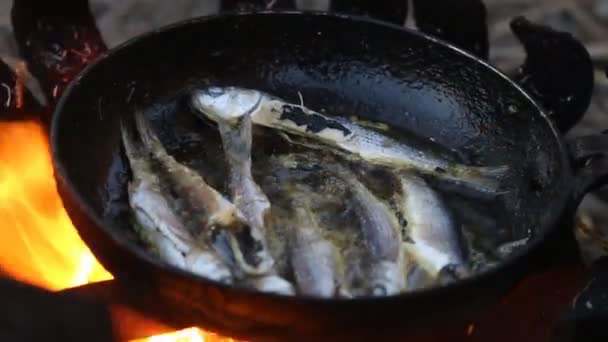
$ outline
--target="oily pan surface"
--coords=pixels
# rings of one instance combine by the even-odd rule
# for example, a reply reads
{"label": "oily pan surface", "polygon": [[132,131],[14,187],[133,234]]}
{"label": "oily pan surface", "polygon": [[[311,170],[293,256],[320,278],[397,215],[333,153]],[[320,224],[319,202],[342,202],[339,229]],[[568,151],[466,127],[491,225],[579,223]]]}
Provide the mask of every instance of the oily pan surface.
{"label": "oily pan surface", "polygon": [[81,195],[100,217],[107,221],[110,233],[121,239],[137,239],[124,218],[127,209],[126,186],[129,175],[120,148],[119,115],[133,115],[135,108],[142,108],[152,121],[169,152],[203,173],[211,166],[216,170],[224,167],[219,135],[191,115],[183,101],[189,87],[205,84],[244,86],[265,91],[293,102],[299,102],[298,91],[302,95],[307,106],[328,115],[341,114],[389,124],[397,132],[414,133],[424,139],[433,138],[437,143],[455,149],[467,162],[478,165],[509,164],[513,169],[513,177],[506,182],[509,193],[491,209],[499,215],[501,224],[496,236],[513,241],[538,231],[543,212],[549,216],[562,197],[559,187],[562,178],[558,146],[549,127],[533,105],[504,79],[486,67],[455,51],[408,32],[367,22],[358,22],[351,19],[319,15],[271,15],[258,14],[197,20],[156,35],[150,35],[112,53],[111,57],[94,66],[72,89],[56,122],[56,155]]}

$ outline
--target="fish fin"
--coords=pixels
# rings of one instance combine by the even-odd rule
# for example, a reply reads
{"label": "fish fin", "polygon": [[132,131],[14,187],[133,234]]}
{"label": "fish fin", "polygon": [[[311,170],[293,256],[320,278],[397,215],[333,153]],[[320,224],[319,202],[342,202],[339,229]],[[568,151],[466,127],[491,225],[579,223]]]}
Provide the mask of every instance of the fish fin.
{"label": "fish fin", "polygon": [[149,121],[145,117],[142,111],[137,111],[134,115],[135,119],[135,123],[142,142],[146,148],[151,150],[154,148],[163,147],[158,137],[154,131]]}
{"label": "fish fin", "polygon": [[501,190],[502,182],[508,175],[511,169],[509,165],[502,165],[500,166],[491,166],[467,167],[463,173],[463,181],[467,183],[468,186],[478,191],[495,195],[501,195],[507,193],[508,191]]}
{"label": "fish fin", "polygon": [[284,140],[290,144],[299,145],[301,144],[295,142],[288,134],[284,132],[278,131],[277,134]]}

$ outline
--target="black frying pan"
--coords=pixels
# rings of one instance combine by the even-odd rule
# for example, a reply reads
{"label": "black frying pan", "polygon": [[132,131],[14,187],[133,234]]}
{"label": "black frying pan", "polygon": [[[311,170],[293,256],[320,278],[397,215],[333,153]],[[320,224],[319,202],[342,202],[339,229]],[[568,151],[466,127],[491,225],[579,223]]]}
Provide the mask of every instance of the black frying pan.
{"label": "black frying pan", "polygon": [[[76,78],[60,100],[53,117],[51,137],[52,150],[59,192],[78,231],[100,261],[120,280],[170,314],[231,336],[251,338],[294,339],[315,336],[369,336],[380,337],[431,331],[441,322],[465,323],[481,305],[497,299],[528,271],[552,236],[571,225],[576,207],[585,193],[606,180],[608,165],[601,159],[592,158],[605,145],[604,136],[582,138],[567,147],[555,125],[520,87],[486,63],[448,44],[428,36],[374,20],[337,15],[266,12],[254,14],[226,14],[187,21],[131,40],[101,57]],[[439,144],[456,149],[473,163],[490,165],[507,164],[515,170],[508,184],[509,194],[493,200],[504,207],[503,217],[513,237],[531,235],[529,243],[493,269],[453,285],[380,299],[328,300],[261,294],[220,285],[168,266],[146,253],[138,244],[130,229],[119,219],[126,206],[125,185],[129,175],[120,149],[119,116],[131,114],[141,107],[157,127],[166,146],[176,154],[203,144],[217,143],[217,135],[196,133],[203,126],[184,107],[183,95],[192,87],[209,83],[256,88],[297,103],[299,90],[310,108],[325,108],[327,113],[354,113],[370,120],[384,122],[403,132],[415,132],[424,138],[433,137]]]}

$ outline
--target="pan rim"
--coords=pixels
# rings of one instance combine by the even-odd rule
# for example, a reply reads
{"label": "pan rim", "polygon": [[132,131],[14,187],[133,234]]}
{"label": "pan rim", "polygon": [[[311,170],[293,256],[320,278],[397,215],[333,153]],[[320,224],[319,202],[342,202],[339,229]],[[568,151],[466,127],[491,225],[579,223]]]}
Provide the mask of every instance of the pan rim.
{"label": "pan rim", "polygon": [[501,77],[533,106],[544,123],[548,126],[559,149],[562,168],[562,179],[569,174],[569,162],[565,151],[563,137],[541,106],[522,88],[498,69],[473,54],[437,37],[388,22],[363,16],[317,11],[282,11],[267,10],[263,11],[229,12],[196,17],[172,23],[131,38],[101,54],[95,61],[83,68],[66,88],[53,111],[50,133],[51,154],[57,180],[83,213],[99,228],[117,245],[134,255],[141,261],[171,277],[195,282],[245,295],[263,296],[275,300],[302,302],[308,302],[319,305],[333,305],[341,303],[347,305],[368,304],[372,302],[380,304],[391,301],[416,299],[422,301],[460,291],[473,285],[494,278],[497,274],[513,267],[516,263],[520,262],[546,239],[556,228],[557,222],[566,209],[568,203],[566,195],[560,202],[560,206],[555,208],[556,212],[527,244],[524,248],[512,253],[496,265],[467,278],[446,286],[436,286],[384,297],[332,298],[321,298],[303,295],[289,296],[236,287],[216,282],[167,264],[161,260],[150,256],[131,242],[119,237],[119,233],[106,224],[88,202],[86,198],[70,180],[66,166],[57,147],[60,143],[59,130],[63,109],[74,91],[87,76],[101,64],[112,62],[111,57],[160,34],[189,26],[200,25],[210,21],[233,17],[288,16],[301,18],[326,17],[371,25],[404,32],[449,49],[467,58],[473,63],[480,64],[490,72]]}

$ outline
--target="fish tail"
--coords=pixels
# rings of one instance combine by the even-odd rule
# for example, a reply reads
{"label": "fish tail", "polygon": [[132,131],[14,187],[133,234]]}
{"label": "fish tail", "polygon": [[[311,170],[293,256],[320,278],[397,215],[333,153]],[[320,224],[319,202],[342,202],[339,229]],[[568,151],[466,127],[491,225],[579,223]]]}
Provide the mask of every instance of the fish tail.
{"label": "fish tail", "polygon": [[149,121],[145,117],[142,111],[137,111],[134,115],[135,119],[135,123],[142,142],[146,148],[150,149],[151,151],[157,148],[162,147],[162,145],[158,137],[154,131]]}
{"label": "fish tail", "polygon": [[509,165],[502,165],[498,166],[490,166],[468,167],[461,170],[460,175],[460,181],[458,175],[453,178],[457,182],[462,182],[475,190],[496,195],[504,193],[506,192],[501,189],[503,180],[507,177],[511,169]]}

